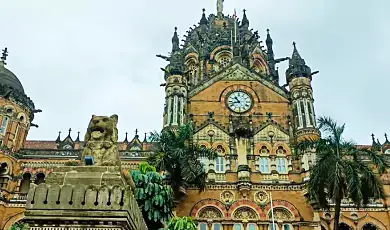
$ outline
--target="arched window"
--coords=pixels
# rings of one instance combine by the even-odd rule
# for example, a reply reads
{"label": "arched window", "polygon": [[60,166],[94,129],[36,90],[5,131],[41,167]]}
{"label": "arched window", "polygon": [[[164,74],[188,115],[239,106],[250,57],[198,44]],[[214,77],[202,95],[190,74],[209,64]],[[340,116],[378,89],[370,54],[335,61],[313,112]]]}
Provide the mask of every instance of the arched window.
{"label": "arched window", "polygon": [[38,173],[36,176],[36,178],[34,182],[37,186],[38,185],[42,183],[45,183],[45,174],[43,173]]}
{"label": "arched window", "polygon": [[0,134],[5,135],[6,130],[8,122],[8,117],[4,116],[1,123],[0,130]]}
{"label": "arched window", "polygon": [[236,223],[238,224],[234,224],[233,229],[234,230],[244,230],[243,226],[244,225],[240,224]]}
{"label": "arched window", "polygon": [[208,230],[208,228],[207,223],[199,223],[198,228],[200,230]]}
{"label": "arched window", "polygon": [[10,177],[9,176],[8,174],[9,170],[7,163],[3,162],[2,164],[1,162],[0,169],[0,188],[2,189],[6,189],[7,187],[8,182]]}
{"label": "arched window", "polygon": [[213,223],[212,228],[212,230],[223,230],[222,225],[219,223]]}
{"label": "arched window", "polygon": [[262,157],[260,158],[259,159],[259,171],[262,173],[268,173],[270,172],[269,163],[269,158],[267,157]]}
{"label": "arched window", "polygon": [[19,191],[22,193],[28,193],[31,180],[31,175],[30,173],[26,173],[23,175],[23,179],[22,179]]}
{"label": "arched window", "polygon": [[253,223],[249,223],[247,226],[247,230],[258,230],[258,229],[257,225]]}
{"label": "arched window", "polygon": [[379,230],[376,226],[370,223],[368,223],[364,225],[362,229],[363,230]]}
{"label": "arched window", "polygon": [[285,173],[287,172],[286,168],[287,164],[286,158],[278,158],[276,159],[277,163],[277,171],[280,173]]}
{"label": "arched window", "polygon": [[339,230],[352,230],[352,228],[350,228],[347,224],[343,223],[340,223],[339,226]]}
{"label": "arched window", "polygon": [[268,228],[268,230],[279,230],[279,228],[277,224],[278,223],[273,224],[271,223]]}
{"label": "arched window", "polygon": [[215,171],[219,173],[221,173],[225,172],[224,169],[224,157],[217,157],[215,161]]}

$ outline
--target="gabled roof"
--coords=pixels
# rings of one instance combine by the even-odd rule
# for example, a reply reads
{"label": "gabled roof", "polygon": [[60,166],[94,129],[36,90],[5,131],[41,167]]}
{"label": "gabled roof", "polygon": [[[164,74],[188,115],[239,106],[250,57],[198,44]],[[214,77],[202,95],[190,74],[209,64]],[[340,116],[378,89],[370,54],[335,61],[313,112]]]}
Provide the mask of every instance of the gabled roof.
{"label": "gabled roof", "polygon": [[189,97],[193,97],[205,89],[209,87],[215,83],[222,80],[235,81],[246,81],[244,80],[253,81],[257,81],[275,92],[283,97],[287,99],[289,94],[281,88],[273,83],[259,76],[258,74],[254,73],[239,63],[236,63],[220,72],[215,75],[209,79],[200,84],[189,92]]}

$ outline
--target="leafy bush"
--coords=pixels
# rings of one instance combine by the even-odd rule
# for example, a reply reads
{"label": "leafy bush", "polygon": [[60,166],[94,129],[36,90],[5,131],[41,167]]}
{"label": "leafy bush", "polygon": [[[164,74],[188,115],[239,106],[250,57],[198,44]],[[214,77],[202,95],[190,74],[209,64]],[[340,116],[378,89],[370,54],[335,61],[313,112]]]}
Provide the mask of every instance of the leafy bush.
{"label": "leafy bush", "polygon": [[28,230],[29,228],[30,227],[26,224],[22,223],[16,223],[12,225],[9,230]]}
{"label": "leafy bush", "polygon": [[171,186],[165,185],[160,174],[156,172],[156,168],[146,163],[142,163],[138,166],[138,170],[131,171],[131,175],[133,179],[135,186],[135,197],[139,206],[142,211],[145,221],[149,229],[158,229],[162,227],[163,223],[167,222],[172,215],[173,201],[173,192]]}
{"label": "leafy bush", "polygon": [[65,166],[77,166],[81,164],[77,161],[71,160],[73,161],[67,161],[65,164]]}
{"label": "leafy bush", "polygon": [[164,230],[196,230],[197,228],[196,224],[194,222],[191,217],[175,217],[171,219]]}

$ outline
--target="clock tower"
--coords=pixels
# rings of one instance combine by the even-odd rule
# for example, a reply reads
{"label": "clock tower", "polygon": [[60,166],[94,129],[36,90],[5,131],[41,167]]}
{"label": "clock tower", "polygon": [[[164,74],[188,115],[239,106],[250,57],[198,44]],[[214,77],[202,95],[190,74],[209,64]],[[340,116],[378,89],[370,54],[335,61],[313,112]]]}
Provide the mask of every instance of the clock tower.
{"label": "clock tower", "polygon": [[[187,200],[179,204],[178,215],[192,215],[200,224],[204,219],[227,218],[246,219],[248,225],[265,213],[258,210],[260,205],[268,206],[270,193],[276,184],[302,183],[307,176],[306,171],[314,160],[307,156],[297,159],[291,156],[297,140],[318,135],[315,122],[312,92],[310,84],[313,73],[298,53],[294,44],[292,58],[275,58],[272,39],[268,29],[266,35],[265,48],[258,32],[252,30],[245,10],[241,22],[234,16],[223,15],[223,1],[218,1],[217,13],[207,16],[204,9],[198,25],[189,29],[180,47],[176,28],[172,40],[172,51],[169,57],[157,55],[170,63],[163,69],[165,77],[166,104],[164,114],[164,127],[175,128],[187,122],[192,122],[195,130],[193,141],[202,146],[214,148],[220,156],[215,160],[201,159],[208,174],[209,186],[200,199],[196,188],[188,188]],[[286,73],[287,85],[280,85],[277,64],[289,60],[289,67]],[[255,218],[239,216],[245,213],[238,205],[237,210],[226,208],[238,201],[258,203],[251,208],[246,207],[248,214]],[[280,211],[286,213],[286,218],[292,220],[296,218],[293,209],[281,207]],[[213,212],[214,217],[208,215]],[[236,225],[234,221],[230,225]],[[268,226],[269,222],[263,223]]]}

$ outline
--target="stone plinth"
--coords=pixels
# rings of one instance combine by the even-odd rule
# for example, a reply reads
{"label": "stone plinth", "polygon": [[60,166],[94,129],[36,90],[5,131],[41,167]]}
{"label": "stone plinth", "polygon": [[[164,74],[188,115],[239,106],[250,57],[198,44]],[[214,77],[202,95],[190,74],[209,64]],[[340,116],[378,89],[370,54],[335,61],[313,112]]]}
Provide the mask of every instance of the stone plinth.
{"label": "stone plinth", "polygon": [[121,174],[120,167],[114,166],[77,166],[75,167],[58,167],[48,176],[46,182],[37,186],[31,185],[27,200],[25,215],[25,221],[34,229],[43,229],[43,227],[53,229],[72,229],[110,229],[143,230],[147,229],[129,183]]}

